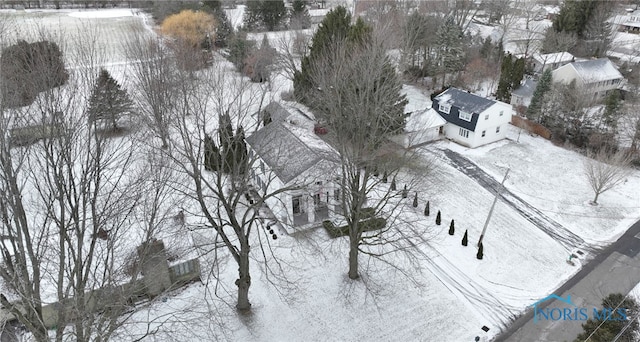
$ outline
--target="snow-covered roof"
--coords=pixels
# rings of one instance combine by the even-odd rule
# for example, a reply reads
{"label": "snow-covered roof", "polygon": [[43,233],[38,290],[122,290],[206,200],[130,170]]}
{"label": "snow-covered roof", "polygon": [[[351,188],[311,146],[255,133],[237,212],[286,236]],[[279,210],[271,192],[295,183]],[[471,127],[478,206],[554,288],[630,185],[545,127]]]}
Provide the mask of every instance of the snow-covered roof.
{"label": "snow-covered roof", "polygon": [[540,54],[536,54],[532,57],[540,64],[553,64],[563,62],[570,62],[574,60],[574,56],[568,52],[555,52],[557,53]]}
{"label": "snow-covered roof", "polygon": [[495,101],[452,87],[437,96],[439,104],[446,103],[453,105],[466,112],[471,113],[481,113],[495,103]]}
{"label": "snow-covered roof", "polygon": [[578,61],[567,65],[574,68],[577,73],[584,83],[589,83],[615,79],[623,79],[622,75],[608,58],[602,58],[598,59],[582,61]]}
{"label": "snow-covered roof", "polygon": [[428,108],[423,110],[417,111],[410,113],[405,122],[405,131],[410,132],[430,129],[442,126],[447,122],[432,108]]}
{"label": "snow-covered roof", "polygon": [[[337,152],[313,132],[313,125],[309,126],[307,122],[302,122],[286,119],[288,120],[275,120],[255,132],[246,138],[247,143],[260,157],[283,183],[287,184],[322,161],[336,162],[338,158]],[[295,117],[295,113],[291,115],[287,118]]]}
{"label": "snow-covered roof", "polygon": [[518,88],[512,91],[512,95],[514,95],[522,97],[532,97],[536,87],[537,87],[537,82],[534,80],[528,78],[524,80],[524,82]]}

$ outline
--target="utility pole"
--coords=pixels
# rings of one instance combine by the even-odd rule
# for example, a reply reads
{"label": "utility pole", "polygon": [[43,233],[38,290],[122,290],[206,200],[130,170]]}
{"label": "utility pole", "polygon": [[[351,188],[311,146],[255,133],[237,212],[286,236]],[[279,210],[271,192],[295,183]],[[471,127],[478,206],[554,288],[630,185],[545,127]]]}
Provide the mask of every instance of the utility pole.
{"label": "utility pole", "polygon": [[497,192],[491,207],[487,218],[484,225],[482,232],[478,241],[478,246],[481,244],[485,234],[496,203],[501,194],[503,189],[504,189],[504,183],[507,179],[510,168],[508,168],[503,179],[500,187]]}

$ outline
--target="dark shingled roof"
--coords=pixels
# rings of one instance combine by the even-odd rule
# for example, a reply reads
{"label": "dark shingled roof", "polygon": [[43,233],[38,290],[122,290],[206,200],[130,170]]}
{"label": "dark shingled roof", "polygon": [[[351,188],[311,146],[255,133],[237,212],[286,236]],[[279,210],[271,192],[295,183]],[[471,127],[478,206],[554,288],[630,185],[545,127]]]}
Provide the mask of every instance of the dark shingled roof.
{"label": "dark shingled roof", "polygon": [[[327,160],[331,162],[336,161],[337,156],[334,150],[312,132],[309,132],[303,128],[294,126],[284,121],[274,121],[246,138],[246,141],[250,146],[270,168],[282,182],[286,184],[293,180],[297,177],[323,160]],[[297,135],[305,135],[305,137],[300,137]]]}
{"label": "dark shingled roof", "polygon": [[[486,110],[496,102],[456,88],[450,88],[435,97],[432,103],[432,108],[435,110],[448,122],[471,131],[474,131],[477,123],[479,114]],[[459,118],[459,110],[472,114],[472,118],[470,122]],[[439,103],[446,103],[451,105],[450,113],[441,112],[439,109]]]}

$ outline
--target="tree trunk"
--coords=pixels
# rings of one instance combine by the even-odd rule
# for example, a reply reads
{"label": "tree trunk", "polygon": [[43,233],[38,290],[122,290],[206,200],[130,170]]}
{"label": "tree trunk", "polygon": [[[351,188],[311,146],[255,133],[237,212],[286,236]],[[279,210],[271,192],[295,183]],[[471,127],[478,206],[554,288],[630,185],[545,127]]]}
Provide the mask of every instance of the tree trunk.
{"label": "tree trunk", "polygon": [[241,250],[239,254],[239,279],[236,280],[236,284],[238,287],[238,300],[236,308],[241,311],[249,311],[251,307],[248,296],[249,289],[251,284],[251,279],[249,271],[249,247],[247,243],[241,245]]}
{"label": "tree trunk", "polygon": [[358,266],[358,253],[359,255],[358,246],[358,239],[352,239],[350,236],[349,264],[349,270],[348,274],[350,279],[359,279]]}
{"label": "tree trunk", "polygon": [[593,201],[592,200],[592,204],[596,205],[598,204],[597,201],[598,198],[600,193],[598,192],[596,192],[595,195],[595,197]]}

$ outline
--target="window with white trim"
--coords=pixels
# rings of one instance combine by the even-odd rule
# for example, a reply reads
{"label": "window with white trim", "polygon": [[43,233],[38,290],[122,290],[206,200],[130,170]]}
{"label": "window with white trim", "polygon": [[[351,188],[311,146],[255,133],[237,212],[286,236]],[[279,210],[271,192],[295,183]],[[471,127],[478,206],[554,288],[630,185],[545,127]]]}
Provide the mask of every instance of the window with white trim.
{"label": "window with white trim", "polygon": [[451,105],[445,103],[441,103],[440,105],[439,103],[439,111],[446,113],[450,113]]}
{"label": "window with white trim", "polygon": [[461,111],[459,111],[459,118],[466,121],[470,122],[472,118],[472,114],[467,112]]}
{"label": "window with white trim", "polygon": [[468,138],[469,134],[469,130],[467,130],[463,128],[459,128],[459,135],[465,138]]}
{"label": "window with white trim", "polygon": [[485,120],[488,120],[489,118],[489,114],[486,114],[485,116]]}
{"label": "window with white trim", "polygon": [[500,111],[500,114],[498,115],[503,116],[504,112],[505,111]]}
{"label": "window with white trim", "polygon": [[500,131],[500,126],[497,126],[496,129],[496,133],[499,133]]}
{"label": "window with white trim", "polygon": [[485,137],[486,135],[486,130],[483,130],[482,133],[482,135],[480,136]]}

